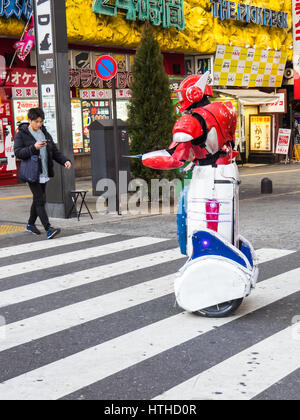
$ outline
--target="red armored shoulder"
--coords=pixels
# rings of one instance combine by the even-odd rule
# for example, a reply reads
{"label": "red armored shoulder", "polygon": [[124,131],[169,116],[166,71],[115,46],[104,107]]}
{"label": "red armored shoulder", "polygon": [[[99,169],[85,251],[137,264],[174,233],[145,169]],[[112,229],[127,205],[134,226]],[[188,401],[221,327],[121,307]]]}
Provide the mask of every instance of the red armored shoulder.
{"label": "red armored shoulder", "polygon": [[179,143],[183,142],[187,142],[199,137],[203,134],[203,130],[201,125],[198,120],[191,115],[187,114],[179,118],[175,124],[173,128],[173,141]]}
{"label": "red armored shoulder", "polygon": [[216,102],[203,107],[199,112],[205,119],[209,128],[217,122],[220,132],[223,137],[225,141],[234,141],[236,127],[237,115],[236,111],[233,106],[231,102],[222,103],[220,102]]}

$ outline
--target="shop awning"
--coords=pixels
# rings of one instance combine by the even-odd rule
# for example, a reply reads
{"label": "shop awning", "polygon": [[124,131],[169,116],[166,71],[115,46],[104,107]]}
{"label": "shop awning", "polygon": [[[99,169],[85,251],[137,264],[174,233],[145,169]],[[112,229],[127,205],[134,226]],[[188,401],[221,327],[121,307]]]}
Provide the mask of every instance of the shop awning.
{"label": "shop awning", "polygon": [[260,105],[258,104],[263,104],[273,102],[279,99],[279,96],[275,92],[271,94],[263,92],[258,90],[252,89],[214,89],[214,92],[218,93],[225,96],[231,96],[240,100],[241,103],[245,105],[255,104]]}

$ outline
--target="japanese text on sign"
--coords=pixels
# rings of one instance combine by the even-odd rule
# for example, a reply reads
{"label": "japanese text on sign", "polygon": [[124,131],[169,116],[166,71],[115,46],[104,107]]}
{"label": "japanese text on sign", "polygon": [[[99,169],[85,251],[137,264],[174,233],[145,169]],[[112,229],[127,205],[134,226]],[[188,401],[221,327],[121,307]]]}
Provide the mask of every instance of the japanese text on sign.
{"label": "japanese text on sign", "polygon": [[0,0],[0,16],[3,16],[7,18],[14,17],[18,18],[19,20],[22,16],[23,17],[27,20],[29,19],[32,13],[32,0]]}
{"label": "japanese text on sign", "polygon": [[136,21],[137,19],[143,21],[149,20],[152,25],[165,27],[163,28],[175,27],[180,30],[185,30],[184,8],[184,4],[183,0],[94,0],[93,7],[93,12],[113,16],[117,16],[117,9],[126,10],[126,19]]}
{"label": "japanese text on sign", "polygon": [[37,85],[37,75],[35,70],[31,69],[26,69],[26,70],[19,68],[21,69],[16,69],[12,70],[8,77],[7,81],[7,85],[11,85],[17,87],[36,87]]}
{"label": "japanese text on sign", "polygon": [[284,129],[280,128],[278,132],[277,144],[276,149],[276,154],[282,154],[287,155],[289,150],[289,146],[290,140],[291,130],[289,129]]}
{"label": "japanese text on sign", "polygon": [[[71,69],[69,72],[70,87],[80,88],[78,87],[87,88],[112,88],[112,81],[104,81],[99,78],[94,70],[90,70],[86,69],[78,70]],[[129,87],[133,79],[133,76],[131,72],[118,72],[116,76],[117,88],[125,88]]]}
{"label": "japanese text on sign", "polygon": [[270,152],[272,147],[272,137],[271,132],[272,116],[262,116],[250,115],[250,150],[255,152],[268,151]]}

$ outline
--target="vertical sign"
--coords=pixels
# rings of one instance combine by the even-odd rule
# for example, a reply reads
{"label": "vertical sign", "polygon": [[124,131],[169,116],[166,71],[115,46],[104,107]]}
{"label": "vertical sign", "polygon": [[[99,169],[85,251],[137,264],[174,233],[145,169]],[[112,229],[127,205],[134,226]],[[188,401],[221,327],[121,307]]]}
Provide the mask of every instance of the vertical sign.
{"label": "vertical sign", "polygon": [[[55,59],[53,51],[53,34],[51,8],[51,0],[35,0],[36,5],[35,20],[36,47],[38,58],[39,97],[40,99],[40,105],[43,109],[45,113],[45,124],[53,138],[54,142],[57,142],[57,119],[56,110],[55,87],[55,81],[56,77],[54,63],[55,63]],[[51,112],[48,111],[51,106]]]}
{"label": "vertical sign", "polygon": [[276,149],[276,154],[281,154],[288,155],[289,150],[289,146],[291,133],[291,129],[286,129],[280,128],[278,132],[278,135]]}
{"label": "vertical sign", "polygon": [[[38,82],[39,98],[40,107],[45,111],[45,125],[61,152],[71,161],[73,161],[72,127],[68,59],[68,47],[66,23],[66,9],[65,0],[33,0],[36,43],[36,55]],[[72,206],[72,201],[70,191],[75,189],[75,177],[73,168],[69,171],[62,167],[55,166],[55,177],[48,183],[47,194],[47,208],[49,215],[53,217],[64,218],[68,217]]]}
{"label": "vertical sign", "polygon": [[293,16],[293,46],[294,52],[293,57],[294,79],[294,99],[300,99],[300,0],[292,0]]}

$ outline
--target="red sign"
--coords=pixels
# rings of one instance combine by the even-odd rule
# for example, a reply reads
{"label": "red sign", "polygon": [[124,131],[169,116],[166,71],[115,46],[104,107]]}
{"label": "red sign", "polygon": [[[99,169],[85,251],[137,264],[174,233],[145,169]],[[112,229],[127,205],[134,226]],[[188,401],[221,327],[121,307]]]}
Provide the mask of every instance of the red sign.
{"label": "red sign", "polygon": [[300,99],[300,0],[292,0],[293,14],[293,49],[294,53],[293,55],[294,79],[294,99]]}
{"label": "red sign", "polygon": [[12,111],[10,102],[6,101],[2,101],[0,104],[0,157],[1,161],[0,166],[0,185],[9,185],[17,183],[16,160],[14,154],[13,132]]}
{"label": "red sign", "polygon": [[117,71],[117,64],[113,57],[104,55],[98,58],[95,64],[95,70],[99,78],[103,80],[109,80],[113,78],[116,75]]}
{"label": "red sign", "polygon": [[11,70],[7,81],[6,82],[7,86],[20,87],[37,87],[37,77],[36,70],[34,69],[30,69],[19,68]]}
{"label": "red sign", "polygon": [[289,129],[284,129],[280,128],[278,134],[276,152],[276,154],[282,154],[287,155],[289,150],[289,145],[291,133],[291,130]]}

